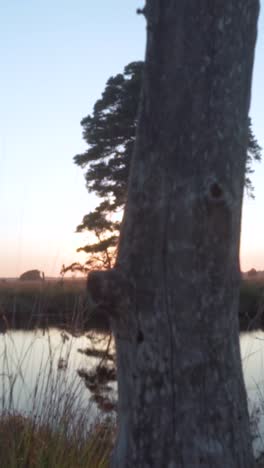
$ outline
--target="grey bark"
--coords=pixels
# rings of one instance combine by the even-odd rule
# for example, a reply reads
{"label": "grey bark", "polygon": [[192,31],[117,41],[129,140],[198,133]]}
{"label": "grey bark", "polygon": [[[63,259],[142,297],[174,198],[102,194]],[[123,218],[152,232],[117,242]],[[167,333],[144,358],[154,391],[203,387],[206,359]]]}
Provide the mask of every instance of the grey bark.
{"label": "grey bark", "polygon": [[116,468],[251,468],[253,461],[246,397],[241,366],[238,329],[239,247],[241,209],[247,142],[247,125],[257,21],[259,5],[257,0],[148,0],[144,11],[147,21],[147,46],[145,72],[135,151],[131,169],[128,194],[115,269],[104,275],[99,294],[110,311],[116,340],[119,390],[118,433],[112,464]]}

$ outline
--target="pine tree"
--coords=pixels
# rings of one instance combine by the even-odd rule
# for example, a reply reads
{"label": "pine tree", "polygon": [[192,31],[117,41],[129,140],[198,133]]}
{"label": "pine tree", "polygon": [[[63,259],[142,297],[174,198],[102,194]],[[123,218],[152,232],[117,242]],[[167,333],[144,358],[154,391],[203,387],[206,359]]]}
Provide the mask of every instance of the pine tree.
{"label": "pine tree", "polygon": [[[123,211],[126,198],[128,176],[136,130],[138,106],[143,72],[143,61],[129,63],[125,68],[123,73],[109,78],[101,98],[95,103],[92,115],[86,117],[80,122],[83,129],[83,137],[88,146],[87,152],[74,156],[74,162],[82,168],[87,168],[85,177],[88,191],[96,194],[101,201],[95,210],[84,216],[81,224],[77,226],[77,232],[88,232],[94,234],[94,242],[79,248],[78,251],[85,251],[89,256],[84,266],[76,262],[63,270],[73,270],[89,271],[95,268],[108,269],[113,265],[119,235],[120,225],[117,214]],[[248,195],[254,198],[254,190],[249,176],[254,172],[252,166],[255,161],[261,161],[261,149],[253,133],[251,121],[249,117],[248,122],[248,146],[245,183],[245,187]]]}

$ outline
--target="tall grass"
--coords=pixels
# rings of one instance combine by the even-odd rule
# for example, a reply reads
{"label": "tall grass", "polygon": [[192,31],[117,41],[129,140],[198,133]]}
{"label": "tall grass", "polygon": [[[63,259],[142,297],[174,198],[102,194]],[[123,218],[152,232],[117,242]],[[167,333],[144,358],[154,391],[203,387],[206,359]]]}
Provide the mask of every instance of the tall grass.
{"label": "tall grass", "polygon": [[[9,331],[0,338],[0,468],[88,468],[104,468],[108,466],[110,454],[114,438],[115,426],[113,419],[107,418],[98,412],[93,404],[89,400],[89,392],[85,389],[84,384],[71,367],[71,362],[73,349],[69,341],[66,351],[62,341],[54,344],[54,337],[51,331],[47,331],[45,337],[46,345],[45,352],[38,347],[39,333],[32,334],[32,341],[22,344],[14,338],[14,333]],[[35,358],[34,353],[41,352],[38,357],[39,367],[37,372],[33,373],[34,382],[28,383],[30,375],[30,367],[35,366]]]}
{"label": "tall grass", "polygon": [[54,326],[63,328],[77,326],[81,329],[94,328],[102,330],[109,330],[109,325],[106,317],[99,313],[95,315],[87,302],[87,296],[85,290],[85,280],[81,279],[77,280],[51,281],[46,281],[42,282],[34,281],[23,282],[18,280],[12,281],[0,282],[0,330],[4,330],[10,327],[20,329],[32,329],[37,326],[42,327]]}

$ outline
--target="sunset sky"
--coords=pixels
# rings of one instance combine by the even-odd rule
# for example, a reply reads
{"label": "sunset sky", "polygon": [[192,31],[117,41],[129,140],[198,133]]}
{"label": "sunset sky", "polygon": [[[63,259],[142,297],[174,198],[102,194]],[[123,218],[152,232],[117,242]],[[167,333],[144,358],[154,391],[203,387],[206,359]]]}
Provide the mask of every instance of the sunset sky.
{"label": "sunset sky", "polygon": [[[92,111],[93,105],[100,96],[109,77],[123,71],[124,66],[131,61],[143,59],[145,46],[145,23],[143,18],[135,13],[137,7],[143,6],[143,2],[125,2],[121,0],[98,0],[94,2],[83,0],[47,0],[43,1],[27,0],[10,0],[0,3],[0,217],[1,221],[0,238],[0,277],[11,277],[20,275],[25,270],[35,268],[45,271],[46,275],[58,276],[62,263],[84,260],[85,255],[76,253],[76,248],[86,243],[87,236],[73,233],[84,215],[96,205],[96,198],[87,192],[82,170],[73,164],[73,156],[85,150],[86,146],[82,139],[80,120]],[[255,165],[256,172],[252,177],[256,197],[254,201],[244,198],[241,252],[241,263],[243,271],[253,267],[264,270],[264,163]],[[254,131],[260,145],[264,147],[264,90],[264,13],[260,18],[253,86],[251,113]]]}

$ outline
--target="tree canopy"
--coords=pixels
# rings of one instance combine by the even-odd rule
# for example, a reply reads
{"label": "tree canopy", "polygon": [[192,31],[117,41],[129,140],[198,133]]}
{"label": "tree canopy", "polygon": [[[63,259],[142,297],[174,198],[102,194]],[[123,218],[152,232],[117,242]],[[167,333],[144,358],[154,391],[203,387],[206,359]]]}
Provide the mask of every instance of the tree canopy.
{"label": "tree canopy", "polygon": [[[122,211],[125,203],[129,170],[135,137],[137,121],[137,116],[143,70],[143,61],[131,62],[126,66],[123,73],[109,78],[101,98],[95,103],[92,114],[82,119],[83,137],[89,148],[85,152],[74,157],[74,163],[83,168],[87,168],[85,176],[87,190],[96,194],[101,201],[95,210],[84,216],[81,224],[77,226],[76,232],[83,232],[87,231],[93,235],[95,240],[77,250],[88,253],[88,259],[84,266],[76,262],[65,269],[88,271],[94,268],[111,268],[119,236],[120,222],[117,215]],[[261,149],[253,133],[251,119],[248,117],[248,145],[245,182],[245,188],[249,196],[254,197],[254,191],[250,176],[253,171],[253,161],[261,161]]]}

